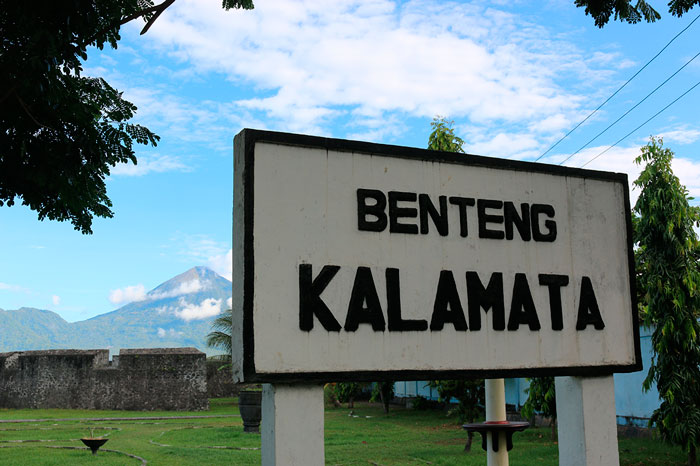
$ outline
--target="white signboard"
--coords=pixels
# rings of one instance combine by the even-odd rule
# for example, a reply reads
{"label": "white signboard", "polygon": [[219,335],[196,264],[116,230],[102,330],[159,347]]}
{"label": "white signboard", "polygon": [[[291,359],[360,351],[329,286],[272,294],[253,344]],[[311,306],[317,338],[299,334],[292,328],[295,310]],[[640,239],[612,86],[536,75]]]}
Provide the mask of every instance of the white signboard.
{"label": "white signboard", "polygon": [[641,370],[635,294],[627,175],[416,149],[244,129],[236,138],[234,152],[234,297],[233,356],[236,380],[258,382],[401,379],[540,375],[586,375]]}

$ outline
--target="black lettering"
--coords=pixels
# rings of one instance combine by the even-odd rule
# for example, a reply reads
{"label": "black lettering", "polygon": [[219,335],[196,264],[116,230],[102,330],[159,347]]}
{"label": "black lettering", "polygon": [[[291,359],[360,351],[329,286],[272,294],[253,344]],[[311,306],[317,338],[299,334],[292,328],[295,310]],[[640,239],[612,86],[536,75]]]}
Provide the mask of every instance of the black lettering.
{"label": "black lettering", "polygon": [[385,321],[372,275],[370,267],[358,267],[355,278],[351,294],[348,310],[344,327],[345,331],[356,331],[361,323],[371,324],[374,331],[385,331]]}
{"label": "black lettering", "polygon": [[416,208],[412,207],[399,207],[398,202],[416,202],[417,197],[416,193],[392,191],[388,193],[389,205],[389,215],[390,233],[397,233],[418,234],[418,225],[412,224],[407,224],[399,223],[399,218],[417,218],[418,212]]}
{"label": "black lettering", "polygon": [[[362,231],[372,231],[381,232],[387,227],[387,217],[385,213],[386,205],[386,197],[381,191],[372,189],[357,189],[357,201],[358,229]],[[376,202],[372,205],[367,205],[367,199],[372,199]],[[376,217],[376,220],[367,220],[368,216]]]}
{"label": "black lettering", "polygon": [[592,324],[596,330],[601,330],[605,327],[594,292],[590,278],[585,275],[582,279],[577,321],[576,326],[576,330],[584,330],[587,326]]}
{"label": "black lettering", "polygon": [[452,323],[457,331],[467,331],[467,326],[463,310],[457,290],[455,281],[452,272],[447,270],[441,270],[439,279],[430,326],[430,331],[437,331],[442,330],[446,322]]}
{"label": "black lettering", "polygon": [[530,330],[540,330],[541,327],[531,293],[529,287],[526,275],[522,273],[516,273],[514,283],[513,292],[508,323],[508,330],[513,331],[518,330],[520,324],[527,324]]}
{"label": "black lettering", "polygon": [[388,329],[390,332],[395,331],[399,332],[408,331],[424,331],[428,328],[428,324],[426,320],[417,320],[403,319],[401,315],[400,287],[399,270],[395,268],[386,268],[387,308]]}
{"label": "black lettering", "polygon": [[563,330],[562,304],[561,297],[561,287],[569,285],[569,277],[565,275],[543,274],[538,275],[540,286],[548,286],[551,320],[552,330]]}
{"label": "black lettering", "polygon": [[320,297],[321,294],[339,270],[340,266],[328,265],[324,266],[316,278],[312,280],[312,268],[311,264],[299,264],[299,326],[302,331],[311,331],[313,328],[313,316],[315,315],[325,330],[339,332],[341,327],[327,306]]}
{"label": "black lettering", "polygon": [[429,215],[438,232],[442,236],[448,236],[447,200],[446,196],[439,196],[439,201],[440,211],[438,211],[427,194],[420,194],[418,197],[420,224],[420,234],[427,234],[429,230],[428,223],[428,217]]}
{"label": "black lettering", "polygon": [[513,233],[513,226],[516,227],[523,241],[531,241],[530,214],[529,204],[525,203],[521,203],[521,214],[519,214],[513,202],[505,202],[504,205],[505,233],[505,238],[508,240],[512,240],[514,236]]}
{"label": "black lettering", "polygon": [[488,229],[487,225],[488,223],[503,224],[504,220],[502,215],[487,214],[486,209],[503,209],[503,201],[486,199],[477,199],[477,205],[478,225],[480,238],[503,239],[505,235],[503,231]]}
{"label": "black lettering", "polygon": [[543,233],[540,227],[539,215],[543,214],[550,218],[554,218],[555,212],[553,206],[545,204],[532,204],[530,211],[532,230],[532,236],[535,241],[542,242],[554,242],[557,235],[557,229],[556,222],[552,220],[545,220],[544,223],[547,233]]}
{"label": "black lettering", "polygon": [[502,273],[493,273],[486,288],[484,288],[477,273],[473,271],[467,271],[466,277],[468,296],[468,303],[469,325],[471,331],[476,331],[481,329],[481,309],[487,312],[492,309],[493,319],[493,330],[501,331],[505,329],[505,319],[503,289],[503,278]]}
{"label": "black lettering", "polygon": [[467,210],[467,206],[474,206],[476,201],[472,198],[467,198],[454,196],[449,198],[449,202],[454,205],[457,205],[459,210],[460,228],[460,237],[467,237],[468,235]]}

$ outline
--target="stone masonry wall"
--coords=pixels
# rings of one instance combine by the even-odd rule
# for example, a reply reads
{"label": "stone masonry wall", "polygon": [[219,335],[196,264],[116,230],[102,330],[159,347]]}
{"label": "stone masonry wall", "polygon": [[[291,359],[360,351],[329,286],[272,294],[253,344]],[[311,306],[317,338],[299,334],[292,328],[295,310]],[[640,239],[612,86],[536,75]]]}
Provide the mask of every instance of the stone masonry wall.
{"label": "stone masonry wall", "polygon": [[207,360],[207,389],[209,398],[236,397],[239,391],[239,386],[234,383],[232,371],[230,364],[227,367],[224,362],[213,360]]}
{"label": "stone masonry wall", "polygon": [[205,354],[193,348],[164,348],[160,349],[123,349],[110,363],[107,349],[86,350],[55,350],[0,353],[0,408],[62,408],[85,409],[148,410],[208,410]]}

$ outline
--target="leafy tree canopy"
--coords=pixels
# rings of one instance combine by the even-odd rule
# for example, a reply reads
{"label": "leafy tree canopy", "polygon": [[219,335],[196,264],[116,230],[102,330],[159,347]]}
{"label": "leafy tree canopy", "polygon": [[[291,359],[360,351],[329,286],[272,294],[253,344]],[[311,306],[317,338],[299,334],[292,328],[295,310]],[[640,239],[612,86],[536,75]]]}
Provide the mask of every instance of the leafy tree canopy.
{"label": "leafy tree canopy", "polygon": [[232,309],[227,309],[220,314],[212,323],[212,331],[206,336],[206,343],[208,347],[215,348],[223,351],[223,354],[218,357],[221,359],[230,362],[232,358],[232,322],[233,314]]}
{"label": "leafy tree canopy", "polygon": [[[577,7],[584,7],[586,14],[592,16],[596,26],[601,28],[607,24],[610,19],[614,14],[614,19],[633,24],[637,23],[643,20],[647,22],[654,22],[660,19],[661,15],[648,3],[644,0],[639,0],[633,5],[631,0],[575,0],[574,2]],[[700,4],[700,0],[670,0],[668,4],[670,14],[680,17],[696,5]]]}
{"label": "leafy tree canopy", "polygon": [[693,227],[700,225],[699,208],[689,205],[688,192],[673,173],[671,166],[673,152],[664,148],[661,140],[652,138],[636,160],[637,164],[647,164],[634,184],[642,190],[634,208],[639,217],[636,221],[637,263],[641,270],[638,275],[643,302],[641,315],[645,324],[653,328],[652,345],[654,353],[649,371],[644,383],[644,389],[648,391],[655,382],[661,399],[661,406],[653,412],[650,422],[655,423],[663,439],[684,448],[688,455],[690,465],[696,465],[698,447],[700,443],[700,325],[698,321],[700,306],[700,267],[698,263],[699,242]]}
{"label": "leafy tree canopy", "polygon": [[[0,206],[11,206],[18,202],[36,211],[39,219],[70,221],[76,229],[85,234],[92,233],[92,216],[113,217],[112,204],[106,193],[105,178],[117,163],[137,162],[132,143],[156,145],[159,138],[147,128],[130,122],[137,108],[102,78],[81,76],[82,62],[87,59],[87,48],[93,46],[102,49],[106,43],[115,49],[120,38],[119,32],[122,25],[137,18],[146,20],[143,34],[161,13],[176,0],[167,0],[157,5],[151,0],[39,0],[35,1],[3,1],[0,14]],[[252,0],[223,0],[223,8],[253,8]]]}
{"label": "leafy tree canopy", "polygon": [[522,408],[521,412],[524,417],[530,419],[534,418],[536,413],[542,414],[542,416],[550,418],[551,422],[551,436],[553,441],[556,437],[555,422],[557,417],[556,404],[556,394],[554,377],[551,376],[547,377],[541,377],[528,379],[531,384],[527,390],[528,398]]}
{"label": "leafy tree canopy", "polygon": [[438,116],[434,118],[431,124],[432,130],[429,136],[428,149],[447,152],[451,152],[464,153],[463,147],[464,141],[459,137],[455,135],[453,127],[454,122]]}

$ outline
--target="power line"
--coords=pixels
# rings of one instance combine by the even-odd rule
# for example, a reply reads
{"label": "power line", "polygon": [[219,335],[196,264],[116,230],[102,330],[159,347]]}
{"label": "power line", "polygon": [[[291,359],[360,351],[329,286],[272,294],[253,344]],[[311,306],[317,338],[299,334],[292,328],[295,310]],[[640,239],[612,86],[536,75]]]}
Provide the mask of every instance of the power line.
{"label": "power line", "polygon": [[640,105],[675,76],[700,55],[700,52],[699,52],[671,75],[641,100],[603,130],[587,142],[577,150],[559,163],[561,165],[573,157],[607,131]]}
{"label": "power line", "polygon": [[599,157],[604,154],[635,132],[645,125],[671,106],[690,92],[695,88],[700,85],[700,80],[697,83],[687,90],[677,98],[644,122],[640,125],[610,146],[602,152],[597,155],[589,160],[584,164],[580,168],[584,167]]}
{"label": "power line", "polygon": [[616,95],[625,87],[650,64],[674,41],[700,18],[700,14],[688,24],[688,25],[677,34],[655,55],[619,88],[585,118],[537,158],[533,161],[538,161],[548,153],[567,137],[584,123],[591,117],[610,100]]}

